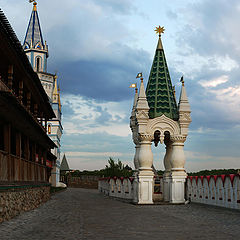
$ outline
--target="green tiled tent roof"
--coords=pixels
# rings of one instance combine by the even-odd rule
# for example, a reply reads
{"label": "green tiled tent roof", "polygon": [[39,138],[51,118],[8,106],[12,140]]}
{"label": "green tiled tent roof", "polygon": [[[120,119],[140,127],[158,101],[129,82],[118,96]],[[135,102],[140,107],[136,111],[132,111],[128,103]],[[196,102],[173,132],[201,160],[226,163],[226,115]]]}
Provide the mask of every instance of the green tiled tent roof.
{"label": "green tiled tent roof", "polygon": [[152,66],[147,86],[146,93],[148,104],[150,108],[149,113],[149,118],[155,118],[160,116],[164,114],[166,116],[174,120],[178,120],[179,116],[178,115],[178,111],[170,76],[168,69],[167,63],[161,41],[161,37],[159,37],[159,40]]}

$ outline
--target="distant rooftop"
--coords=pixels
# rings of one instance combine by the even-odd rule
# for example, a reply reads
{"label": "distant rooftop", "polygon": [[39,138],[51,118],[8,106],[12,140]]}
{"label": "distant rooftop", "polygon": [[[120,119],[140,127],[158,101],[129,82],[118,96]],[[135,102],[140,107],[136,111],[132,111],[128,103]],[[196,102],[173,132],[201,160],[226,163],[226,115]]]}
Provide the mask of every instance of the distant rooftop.
{"label": "distant rooftop", "polygon": [[60,171],[70,171],[70,169],[66,158],[65,154],[64,154],[60,167]]}

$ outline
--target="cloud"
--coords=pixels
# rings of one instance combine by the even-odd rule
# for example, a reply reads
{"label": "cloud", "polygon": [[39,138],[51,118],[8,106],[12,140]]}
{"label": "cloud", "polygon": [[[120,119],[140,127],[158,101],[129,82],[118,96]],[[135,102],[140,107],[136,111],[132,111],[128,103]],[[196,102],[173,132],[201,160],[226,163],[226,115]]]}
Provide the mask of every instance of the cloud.
{"label": "cloud", "polygon": [[233,168],[238,169],[239,165],[240,157],[233,157],[229,156],[225,157],[226,156],[220,157],[221,156],[204,155],[203,153],[186,151],[185,154],[187,159],[188,159],[186,163],[186,168],[188,172],[209,169],[229,169]]}
{"label": "cloud", "polygon": [[[95,60],[87,61],[83,60],[75,61],[67,61],[55,62],[51,67],[52,69],[62,69],[59,73],[60,79],[61,89],[66,93],[80,94],[87,97],[94,98],[99,100],[118,101],[129,99],[130,95],[128,86],[135,81],[136,73],[145,68],[149,65],[149,55],[143,51],[131,49],[127,47],[120,50],[115,49],[117,48],[112,49],[112,60],[104,61],[106,60],[94,61]],[[117,53],[119,50],[121,53]]]}
{"label": "cloud", "polygon": [[82,170],[87,169],[91,170],[104,168],[107,163],[107,160],[112,156],[115,160],[119,159],[125,164],[127,164],[133,167],[133,159],[135,150],[134,145],[132,141],[131,136],[124,137],[100,132],[94,133],[77,133],[70,135],[64,135],[62,142],[62,147],[61,151],[66,154],[69,164],[72,169],[80,169]]}
{"label": "cloud", "polygon": [[203,56],[194,51],[189,52],[188,50],[183,48],[179,53],[180,56],[175,58],[173,61],[173,65],[177,71],[182,72],[189,78],[192,79],[197,78],[200,72],[204,72],[205,74],[212,71],[219,71],[224,72],[229,74],[232,70],[237,69],[239,68],[239,64],[233,59],[228,56],[229,55],[223,56],[215,55]]}
{"label": "cloud", "polygon": [[115,102],[99,102],[94,99],[86,98],[79,95],[65,94],[62,96],[63,112],[63,122],[66,135],[79,134],[107,133],[111,135],[122,136],[127,136],[131,133],[128,120],[130,115],[131,104],[129,101]]}
{"label": "cloud", "polygon": [[[239,45],[240,33],[237,29],[240,18],[240,6],[237,0],[232,0],[230,5],[226,0],[179,1],[175,0],[163,4],[161,1],[153,0],[149,2],[125,0],[118,1],[112,0],[71,0],[67,1],[51,0],[41,0],[38,4],[38,9],[43,35],[49,46],[48,72],[58,71],[61,89],[64,134],[61,141],[62,151],[67,153],[71,168],[82,169],[92,169],[103,168],[107,163],[108,156],[103,153],[114,153],[116,157],[128,164],[133,164],[134,147],[129,126],[129,118],[134,94],[128,87],[131,83],[135,83],[136,72],[149,73],[156,45],[156,40],[153,36],[153,26],[163,24],[166,28],[163,42],[173,84],[176,85],[178,96],[180,91],[179,79],[183,73],[192,111],[192,121],[187,141],[185,145],[187,152],[187,168],[191,169],[216,168],[223,166],[236,166],[238,157],[240,126],[240,95],[239,75],[240,49]],[[31,4],[13,0],[2,1],[1,6],[6,14],[21,40],[23,41],[32,8]],[[164,145],[153,149],[154,155],[154,163],[157,169],[163,168]]]}
{"label": "cloud", "polygon": [[166,12],[166,14],[172,21],[172,19],[176,20],[178,17],[177,13],[173,11],[170,9]]}
{"label": "cloud", "polygon": [[[71,93],[79,93],[86,96],[98,99],[119,100],[127,97],[127,87],[135,78],[136,72],[147,70],[146,66],[150,63],[149,55],[146,51],[133,47],[131,43],[137,40],[125,23],[132,13],[136,14],[134,2],[129,0],[123,0],[119,3],[115,1],[109,0],[98,1],[94,0],[85,1],[80,0],[59,1],[55,0],[49,1],[43,0],[37,5],[43,36],[49,46],[48,72],[53,72],[57,71],[62,78],[62,90]],[[32,8],[32,4],[22,4],[11,1],[11,3],[4,3],[3,6],[20,39],[23,40],[27,27]],[[24,18],[18,18],[21,20],[16,22],[16,16],[28,16]],[[94,86],[98,86],[98,92]]]}
{"label": "cloud", "polygon": [[238,27],[238,22],[240,21],[239,8],[239,1],[235,0],[232,0],[230,5],[227,0],[212,0],[211,2],[207,0],[198,1],[191,3],[184,7],[180,13],[185,16],[185,25],[183,29],[179,33],[177,40],[179,45],[187,47],[196,53],[202,56],[214,56],[212,55],[224,56],[228,55],[235,60],[239,57],[240,52],[239,43],[240,33],[236,30]]}
{"label": "cloud", "polygon": [[119,2],[120,1],[110,0],[103,0],[99,1],[97,0],[93,0],[93,3],[94,1],[96,5],[99,5],[103,7],[101,8],[108,10],[106,11],[111,11],[116,12],[122,14],[131,14],[132,12],[133,11],[137,9],[133,6],[133,1],[129,0],[122,0]]}
{"label": "cloud", "polygon": [[221,76],[208,81],[200,81],[199,84],[205,88],[211,87],[215,87],[221,84],[226,83],[229,79],[229,77],[227,75],[223,75]]}
{"label": "cloud", "polygon": [[119,152],[66,152],[66,154],[70,157],[78,158],[79,157],[91,157],[102,156],[107,157],[111,156],[118,157],[123,155],[123,153]]}

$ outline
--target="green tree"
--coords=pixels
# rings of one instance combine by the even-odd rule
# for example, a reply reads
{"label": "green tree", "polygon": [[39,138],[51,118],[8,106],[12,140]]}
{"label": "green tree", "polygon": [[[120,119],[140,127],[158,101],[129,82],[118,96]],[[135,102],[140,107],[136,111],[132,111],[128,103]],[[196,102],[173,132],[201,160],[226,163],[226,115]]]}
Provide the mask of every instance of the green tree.
{"label": "green tree", "polygon": [[117,162],[112,158],[110,157],[108,161],[108,165],[106,165],[105,169],[103,171],[104,176],[107,177],[128,177],[132,176],[132,169],[127,165],[126,167],[118,158]]}
{"label": "green tree", "polygon": [[198,172],[191,172],[187,174],[190,176],[199,176],[214,175],[230,174],[237,174],[238,172],[238,170],[236,169],[214,169],[212,170],[202,170]]}

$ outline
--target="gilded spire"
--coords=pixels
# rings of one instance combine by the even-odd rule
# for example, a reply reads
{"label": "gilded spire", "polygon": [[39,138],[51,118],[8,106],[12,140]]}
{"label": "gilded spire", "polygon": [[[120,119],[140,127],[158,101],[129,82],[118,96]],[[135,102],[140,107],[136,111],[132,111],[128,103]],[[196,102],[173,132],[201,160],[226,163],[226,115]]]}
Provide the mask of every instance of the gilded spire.
{"label": "gilded spire", "polygon": [[29,0],[29,3],[32,3],[33,1],[33,11],[37,11],[37,6],[36,8],[37,3],[36,0]]}
{"label": "gilded spire", "polygon": [[59,94],[60,90],[60,89],[57,82],[57,75],[55,74],[54,78],[54,82],[53,97],[53,103],[57,103],[59,104],[59,108],[61,111],[61,109],[60,92]]}
{"label": "gilded spire", "polygon": [[180,81],[182,84],[183,87],[184,85],[184,80],[183,75],[180,80]]}
{"label": "gilded spire", "polygon": [[33,11],[37,11],[37,3],[35,1],[33,4]]}
{"label": "gilded spire", "polygon": [[158,28],[157,26],[155,30],[153,31],[157,32],[155,33],[159,35],[158,46],[157,44],[157,49],[163,49],[161,38],[161,34],[164,33],[165,30],[164,27],[160,27],[160,24]]}
{"label": "gilded spire", "polygon": [[57,80],[57,75],[54,76],[54,82],[55,80],[54,85],[53,95],[58,95],[58,91]]}

